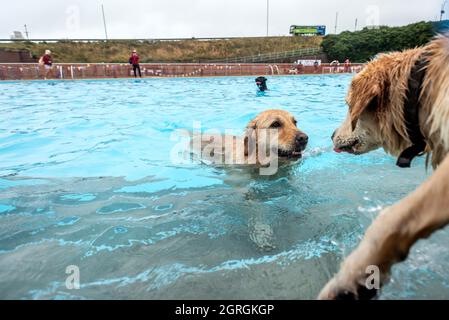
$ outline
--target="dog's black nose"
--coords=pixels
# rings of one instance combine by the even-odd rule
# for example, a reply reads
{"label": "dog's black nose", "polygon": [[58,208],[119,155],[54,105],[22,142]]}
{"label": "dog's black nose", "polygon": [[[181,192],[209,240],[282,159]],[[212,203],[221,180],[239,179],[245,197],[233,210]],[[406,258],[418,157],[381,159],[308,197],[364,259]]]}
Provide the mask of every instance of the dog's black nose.
{"label": "dog's black nose", "polygon": [[301,132],[296,135],[296,144],[300,146],[306,146],[308,142],[308,136],[304,133]]}

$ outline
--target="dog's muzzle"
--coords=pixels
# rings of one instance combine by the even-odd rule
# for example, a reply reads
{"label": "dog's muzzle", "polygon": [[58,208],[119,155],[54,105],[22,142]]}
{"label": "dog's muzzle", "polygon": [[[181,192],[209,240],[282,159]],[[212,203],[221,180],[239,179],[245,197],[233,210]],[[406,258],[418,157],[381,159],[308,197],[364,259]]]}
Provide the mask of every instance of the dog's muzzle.
{"label": "dog's muzzle", "polygon": [[295,151],[304,151],[308,143],[309,137],[304,133],[301,132],[297,134],[295,138]]}
{"label": "dog's muzzle", "polygon": [[278,153],[279,156],[291,159],[298,159],[302,157],[302,152],[305,150],[308,143],[308,137],[305,133],[299,132],[301,133],[296,134],[294,148],[291,150],[287,151],[283,150],[279,150]]}

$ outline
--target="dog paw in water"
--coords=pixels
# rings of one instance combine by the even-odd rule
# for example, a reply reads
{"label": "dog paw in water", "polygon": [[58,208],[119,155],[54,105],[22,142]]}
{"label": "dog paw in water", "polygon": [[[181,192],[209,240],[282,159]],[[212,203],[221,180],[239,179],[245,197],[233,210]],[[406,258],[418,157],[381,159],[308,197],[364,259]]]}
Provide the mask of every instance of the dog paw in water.
{"label": "dog paw in water", "polygon": [[272,227],[266,224],[257,223],[252,226],[251,231],[249,236],[251,240],[255,243],[260,250],[265,251],[270,251],[276,248],[274,244],[274,237]]}
{"label": "dog paw in water", "polygon": [[358,284],[353,285],[349,286],[340,285],[336,279],[332,279],[320,293],[317,299],[324,300],[371,300],[376,298],[380,290],[373,289],[369,289],[366,285]]}
{"label": "dog paw in water", "polygon": [[377,290],[373,289],[369,289],[364,286],[358,286],[356,291],[358,292],[356,293],[349,291],[343,290],[336,293],[334,300],[371,300],[376,298],[377,296]]}

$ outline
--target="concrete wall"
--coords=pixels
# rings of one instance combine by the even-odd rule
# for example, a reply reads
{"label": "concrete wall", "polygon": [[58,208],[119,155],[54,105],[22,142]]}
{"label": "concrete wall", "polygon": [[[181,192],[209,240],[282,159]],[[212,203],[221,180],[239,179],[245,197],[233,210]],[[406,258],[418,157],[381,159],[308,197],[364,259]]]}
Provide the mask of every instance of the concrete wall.
{"label": "concrete wall", "polygon": [[37,62],[37,59],[34,59],[31,54],[28,50],[8,50],[1,48],[0,49],[0,63],[30,63]]}

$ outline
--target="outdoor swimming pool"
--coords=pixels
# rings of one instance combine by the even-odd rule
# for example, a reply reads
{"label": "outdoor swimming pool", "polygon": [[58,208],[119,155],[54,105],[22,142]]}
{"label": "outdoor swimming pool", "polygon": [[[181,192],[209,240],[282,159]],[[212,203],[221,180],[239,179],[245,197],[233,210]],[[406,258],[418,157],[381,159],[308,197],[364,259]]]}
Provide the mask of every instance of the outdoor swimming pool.
{"label": "outdoor swimming pool", "polygon": [[[55,82],[0,82],[0,298],[65,299],[105,299],[109,298],[164,299],[313,299],[338,267],[343,257],[351,251],[381,208],[391,204],[410,192],[426,178],[423,159],[419,159],[410,170],[396,168],[394,159],[380,150],[363,156],[333,153],[330,136],[346,114],[344,99],[351,75],[328,76],[269,77],[269,92],[257,95],[253,77],[75,81]],[[170,138],[175,129],[192,128],[193,121],[201,121],[203,129],[243,129],[248,121],[259,112],[270,108],[283,108],[294,114],[300,128],[310,136],[310,142],[303,159],[280,170],[274,177],[261,177],[239,168],[225,170],[198,163],[179,165],[170,162],[170,151],[177,142]],[[393,268],[392,282],[383,290],[381,298],[449,298],[448,231],[443,230],[415,246],[408,261]],[[66,267],[70,265],[78,266],[80,271],[80,290],[66,289]],[[269,229],[268,235],[272,250],[262,250],[254,232],[260,225]]]}

